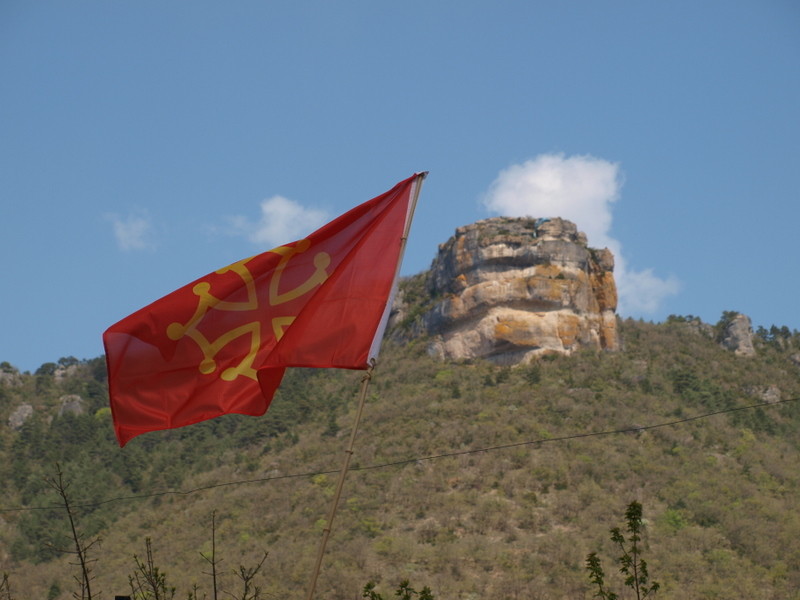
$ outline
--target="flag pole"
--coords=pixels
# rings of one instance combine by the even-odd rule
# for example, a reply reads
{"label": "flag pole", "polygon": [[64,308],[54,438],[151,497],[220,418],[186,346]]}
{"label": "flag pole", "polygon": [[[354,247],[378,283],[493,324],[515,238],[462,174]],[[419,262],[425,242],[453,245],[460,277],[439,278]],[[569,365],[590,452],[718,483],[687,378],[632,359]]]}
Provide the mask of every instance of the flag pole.
{"label": "flag pole", "polygon": [[354,452],[354,443],[362,413],[369,384],[375,364],[374,358],[370,366],[362,379],[358,406],[349,442],[347,447],[335,493],[329,512],[319,547],[315,565],[306,600],[312,600],[324,553],[338,505],[350,460]]}
{"label": "flag pole", "polygon": [[[307,595],[305,600],[312,600],[325,550],[335,516],[351,458],[354,452],[354,443],[361,418],[369,385],[376,362],[372,357],[369,368],[362,379],[360,394],[357,411],[339,477],[334,497],[332,501],[319,547],[313,572]],[[427,175],[428,171],[418,173],[418,177],[410,203],[405,227],[401,241],[401,247],[394,277],[395,285],[398,277],[413,217],[423,182]]]}
{"label": "flag pole", "polygon": [[428,171],[418,172],[418,179],[414,190],[414,194],[411,200],[408,217],[402,240],[402,244],[397,267],[398,273],[401,265],[405,249],[406,242],[410,229],[417,203],[422,187],[422,185],[429,172]]}

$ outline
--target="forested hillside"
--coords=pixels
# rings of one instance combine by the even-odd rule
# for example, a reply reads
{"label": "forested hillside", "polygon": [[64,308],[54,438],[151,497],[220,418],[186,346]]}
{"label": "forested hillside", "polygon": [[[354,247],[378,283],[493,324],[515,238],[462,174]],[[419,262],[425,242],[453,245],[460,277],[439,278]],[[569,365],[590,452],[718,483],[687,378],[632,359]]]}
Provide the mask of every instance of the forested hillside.
{"label": "forested hillside", "polygon": [[[692,318],[674,317],[662,325],[629,320],[618,323],[624,351],[551,355],[517,368],[501,368],[482,361],[447,364],[429,358],[424,338],[401,344],[386,343],[373,378],[353,461],[317,589],[319,598],[350,600],[372,579],[387,597],[403,578],[443,599],[589,599],[594,593],[584,567],[587,553],[599,552],[614,591],[623,591],[608,530],[619,525],[630,500],[642,502],[646,524],[644,553],[652,577],[662,584],[656,598],[800,599],[800,401],[800,368],[790,359],[800,348],[798,333],[775,327],[757,332],[755,358],[736,357]],[[68,599],[76,588],[74,560],[48,545],[69,548],[68,523],[44,477],[52,477],[59,462],[67,480],[78,526],[86,539],[103,538],[90,552],[94,559],[92,591],[105,597],[129,593],[128,579],[150,536],[155,560],[181,599],[193,591],[213,597],[207,560],[211,549],[211,514],[216,511],[216,550],[222,572],[220,588],[239,594],[238,566],[253,567],[269,552],[257,580],[263,598],[303,599],[352,420],[361,372],[292,370],[265,418],[231,416],[177,430],[142,435],[119,450],[111,426],[103,358],[83,361],[67,358],[25,375],[2,362],[0,386],[0,571],[8,572],[13,598]],[[735,408],[743,409],[698,419],[691,418]]]}

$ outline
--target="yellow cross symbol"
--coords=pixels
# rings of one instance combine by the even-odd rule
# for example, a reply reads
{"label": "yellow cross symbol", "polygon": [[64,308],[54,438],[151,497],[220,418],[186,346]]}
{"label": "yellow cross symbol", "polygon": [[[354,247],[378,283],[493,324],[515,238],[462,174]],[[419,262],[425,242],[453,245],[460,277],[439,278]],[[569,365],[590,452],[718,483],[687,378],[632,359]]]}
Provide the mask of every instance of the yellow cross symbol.
{"label": "yellow cross symbol", "polygon": [[[254,256],[217,270],[216,274],[224,274],[231,271],[241,277],[247,292],[247,300],[242,302],[221,301],[210,293],[210,283],[200,282],[194,286],[193,291],[198,297],[198,304],[194,314],[186,324],[172,323],[167,328],[167,336],[175,342],[186,335],[196,342],[205,356],[198,367],[202,374],[212,374],[217,368],[215,357],[220,350],[234,340],[244,335],[250,335],[250,350],[238,365],[224,370],[220,376],[224,381],[233,381],[240,375],[257,380],[256,370],[252,366],[261,345],[261,324],[258,319],[241,325],[221,335],[211,343],[197,328],[209,310],[236,311],[253,311],[258,309],[258,300],[254,279],[246,265]],[[326,270],[330,264],[330,256],[322,251],[313,258],[315,272],[303,283],[293,290],[279,294],[280,278],[288,263],[294,255],[305,252],[311,245],[309,240],[302,240],[293,246],[282,246],[269,251],[282,256],[271,278],[269,286],[269,305],[275,306],[291,301],[309,292],[315,287],[323,283],[329,276]],[[276,340],[280,340],[285,330],[294,320],[294,316],[272,317],[272,325]]]}

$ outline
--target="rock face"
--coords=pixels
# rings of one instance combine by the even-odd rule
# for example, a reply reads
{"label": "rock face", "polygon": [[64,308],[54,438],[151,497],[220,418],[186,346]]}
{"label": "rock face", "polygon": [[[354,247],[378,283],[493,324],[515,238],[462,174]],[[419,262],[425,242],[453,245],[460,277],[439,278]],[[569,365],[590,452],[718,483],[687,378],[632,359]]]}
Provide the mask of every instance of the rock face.
{"label": "rock face", "polygon": [[68,366],[60,365],[57,366],[53,374],[54,378],[57,383],[62,383],[69,378],[74,376],[77,372],[78,366],[73,364]]}
{"label": "rock face", "polygon": [[61,404],[58,412],[59,416],[63,416],[66,414],[80,415],[84,413],[85,409],[83,403],[83,399],[77,395],[66,395],[59,398]]}
{"label": "rock face", "polygon": [[736,355],[743,356],[755,356],[756,352],[752,343],[753,332],[750,318],[742,314],[738,314],[726,327],[723,340],[722,345],[727,348],[734,351]]}
{"label": "rock face", "polygon": [[516,219],[497,217],[456,229],[456,235],[440,246],[437,258],[433,261],[427,286],[436,303],[422,318],[423,328],[432,336],[431,353],[449,360],[483,357],[504,365],[516,364],[547,352],[569,353],[584,347],[612,350],[620,348],[615,314],[617,295],[613,274],[614,259],[609,249],[593,250],[588,248],[585,234],[578,232],[576,224],[560,219]]}
{"label": "rock face", "polygon": [[699,318],[695,318],[685,323],[685,327],[689,330],[699,335],[702,335],[709,338],[714,338],[714,328],[709,324],[702,322]]}
{"label": "rock face", "polygon": [[779,402],[782,397],[781,390],[775,385],[770,385],[766,387],[751,387],[744,390],[758,397],[763,401],[771,404]]}
{"label": "rock face", "polygon": [[9,417],[9,425],[12,429],[17,430],[21,429],[26,420],[32,416],[34,411],[33,407],[29,404],[23,403],[16,408]]}
{"label": "rock face", "polygon": [[12,387],[21,385],[21,378],[18,372],[12,367],[8,367],[10,368],[4,369],[0,368],[0,384],[5,386]]}

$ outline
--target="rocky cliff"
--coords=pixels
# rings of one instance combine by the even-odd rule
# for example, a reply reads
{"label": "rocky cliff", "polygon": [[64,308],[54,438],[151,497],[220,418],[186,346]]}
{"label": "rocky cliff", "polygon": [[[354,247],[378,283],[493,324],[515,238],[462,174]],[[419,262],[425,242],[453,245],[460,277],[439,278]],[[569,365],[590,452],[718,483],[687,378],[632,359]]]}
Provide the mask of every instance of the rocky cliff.
{"label": "rocky cliff", "polygon": [[726,348],[733,351],[739,356],[751,357],[757,355],[753,344],[753,332],[751,320],[748,316],[742,314],[738,314],[726,325],[721,343]]}
{"label": "rocky cliff", "polygon": [[617,295],[613,274],[614,257],[608,249],[594,250],[587,247],[586,236],[571,222],[557,218],[547,220],[497,217],[458,228],[454,236],[440,247],[427,278],[427,289],[434,301],[432,307],[421,315],[419,327],[431,337],[431,352],[444,359],[453,360],[483,357],[504,365],[516,364],[547,352],[570,353],[580,348],[615,350],[620,346],[615,314]]}

